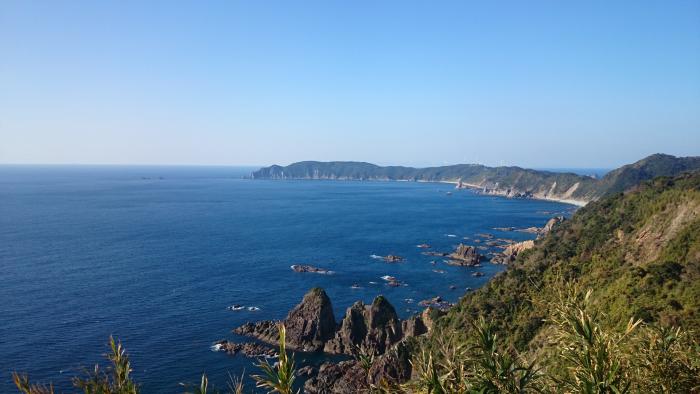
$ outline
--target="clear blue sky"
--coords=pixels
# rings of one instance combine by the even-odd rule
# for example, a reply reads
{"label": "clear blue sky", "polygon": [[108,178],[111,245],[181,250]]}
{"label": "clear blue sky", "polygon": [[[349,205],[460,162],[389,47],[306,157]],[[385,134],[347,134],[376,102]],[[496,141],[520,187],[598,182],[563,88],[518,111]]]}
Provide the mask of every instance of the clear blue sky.
{"label": "clear blue sky", "polygon": [[395,1],[251,1],[247,2],[151,1],[5,1],[0,2],[0,163],[284,164],[300,160],[362,160],[381,164],[436,165],[461,162],[538,167],[613,167],[658,152],[680,155],[700,155],[700,1],[498,1]]}

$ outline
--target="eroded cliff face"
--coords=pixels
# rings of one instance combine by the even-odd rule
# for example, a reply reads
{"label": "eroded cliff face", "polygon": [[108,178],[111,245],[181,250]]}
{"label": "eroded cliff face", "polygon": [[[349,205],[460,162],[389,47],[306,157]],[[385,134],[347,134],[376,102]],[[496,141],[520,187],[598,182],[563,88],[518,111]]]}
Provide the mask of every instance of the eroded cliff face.
{"label": "eroded cliff face", "polygon": [[445,182],[456,184],[458,188],[472,188],[483,194],[502,196],[512,198],[530,198],[560,201],[578,205],[582,205],[610,194],[624,191],[642,181],[652,179],[659,176],[675,176],[685,172],[692,172],[700,170],[700,157],[677,157],[660,154],[655,154],[634,163],[619,168],[610,172],[600,179],[569,173],[561,173],[528,169],[517,167],[490,167],[474,164],[464,164],[438,167],[420,168],[393,166],[383,167],[361,162],[320,162],[310,161],[294,163],[284,167],[275,165],[261,169],[250,174],[252,179],[294,179],[404,181]]}

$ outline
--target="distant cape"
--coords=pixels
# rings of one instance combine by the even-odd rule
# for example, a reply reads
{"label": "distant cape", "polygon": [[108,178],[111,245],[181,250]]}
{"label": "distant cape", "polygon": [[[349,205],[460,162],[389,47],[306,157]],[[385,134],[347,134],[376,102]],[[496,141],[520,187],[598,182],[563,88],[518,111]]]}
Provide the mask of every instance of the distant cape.
{"label": "distant cape", "polygon": [[527,169],[519,167],[491,167],[475,164],[462,164],[436,167],[420,168],[397,166],[380,166],[364,162],[338,161],[331,162],[303,161],[284,166],[275,165],[259,169],[249,176],[253,179],[304,180],[339,180],[445,182],[454,184],[459,188],[473,188],[481,193],[516,198],[529,198],[560,201],[580,205],[596,200],[606,195],[624,191],[638,184],[642,181],[660,176],[674,176],[684,172],[692,172],[700,170],[700,156],[679,157],[663,154],[654,154],[632,164],[623,166],[610,172],[600,179],[575,174]]}

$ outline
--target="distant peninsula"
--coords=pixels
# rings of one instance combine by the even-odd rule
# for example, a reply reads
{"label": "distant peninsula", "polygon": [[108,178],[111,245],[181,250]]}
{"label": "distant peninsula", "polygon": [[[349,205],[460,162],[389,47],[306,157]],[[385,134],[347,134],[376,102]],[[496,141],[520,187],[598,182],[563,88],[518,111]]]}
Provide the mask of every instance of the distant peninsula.
{"label": "distant peninsula", "polygon": [[529,198],[558,201],[582,206],[609,194],[621,192],[645,180],[652,179],[658,176],[672,176],[682,173],[700,170],[700,156],[686,157],[677,157],[665,154],[654,154],[634,163],[613,170],[600,179],[576,174],[528,169],[514,166],[492,167],[476,164],[462,164],[436,167],[420,168],[397,166],[380,166],[364,162],[338,161],[331,162],[303,161],[284,166],[274,165],[257,170],[249,176],[253,179],[300,180],[340,180],[440,182],[455,184],[457,188],[473,188],[484,194],[518,198]]}

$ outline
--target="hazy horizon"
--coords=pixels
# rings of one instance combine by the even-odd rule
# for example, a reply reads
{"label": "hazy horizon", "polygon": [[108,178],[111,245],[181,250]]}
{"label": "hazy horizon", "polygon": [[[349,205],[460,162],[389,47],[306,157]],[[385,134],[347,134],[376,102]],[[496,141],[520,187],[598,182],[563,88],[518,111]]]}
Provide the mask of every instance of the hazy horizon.
{"label": "hazy horizon", "polygon": [[[0,167],[4,166],[9,167],[15,166],[20,167],[133,167],[156,168],[160,167],[164,168],[173,167],[198,168],[196,167],[207,168],[221,168],[244,169],[258,169],[275,165],[280,165],[284,166],[292,163],[279,164],[275,163],[259,165],[237,164],[220,164],[216,165],[206,164],[170,164],[166,163],[160,164],[143,164],[135,163],[121,164],[79,163],[0,163]],[[542,171],[563,172],[591,171],[608,172],[616,167],[522,167],[525,168]],[[480,164],[478,163],[454,163],[450,164],[445,164],[444,166],[471,164]],[[384,166],[392,166],[392,164],[385,164],[369,163]],[[426,168],[424,167],[415,167],[418,168]],[[517,167],[523,166],[513,165]]]}
{"label": "hazy horizon", "polygon": [[308,1],[303,4],[240,2],[180,3],[100,2],[77,1],[68,3],[4,1],[0,7],[0,164],[26,164],[263,166],[301,161],[363,161],[377,164],[422,167],[474,162],[490,166],[513,165],[528,168],[615,168],[659,152],[679,156],[700,155],[700,5],[699,1],[567,4],[543,1],[490,4],[373,2],[348,3]]}

